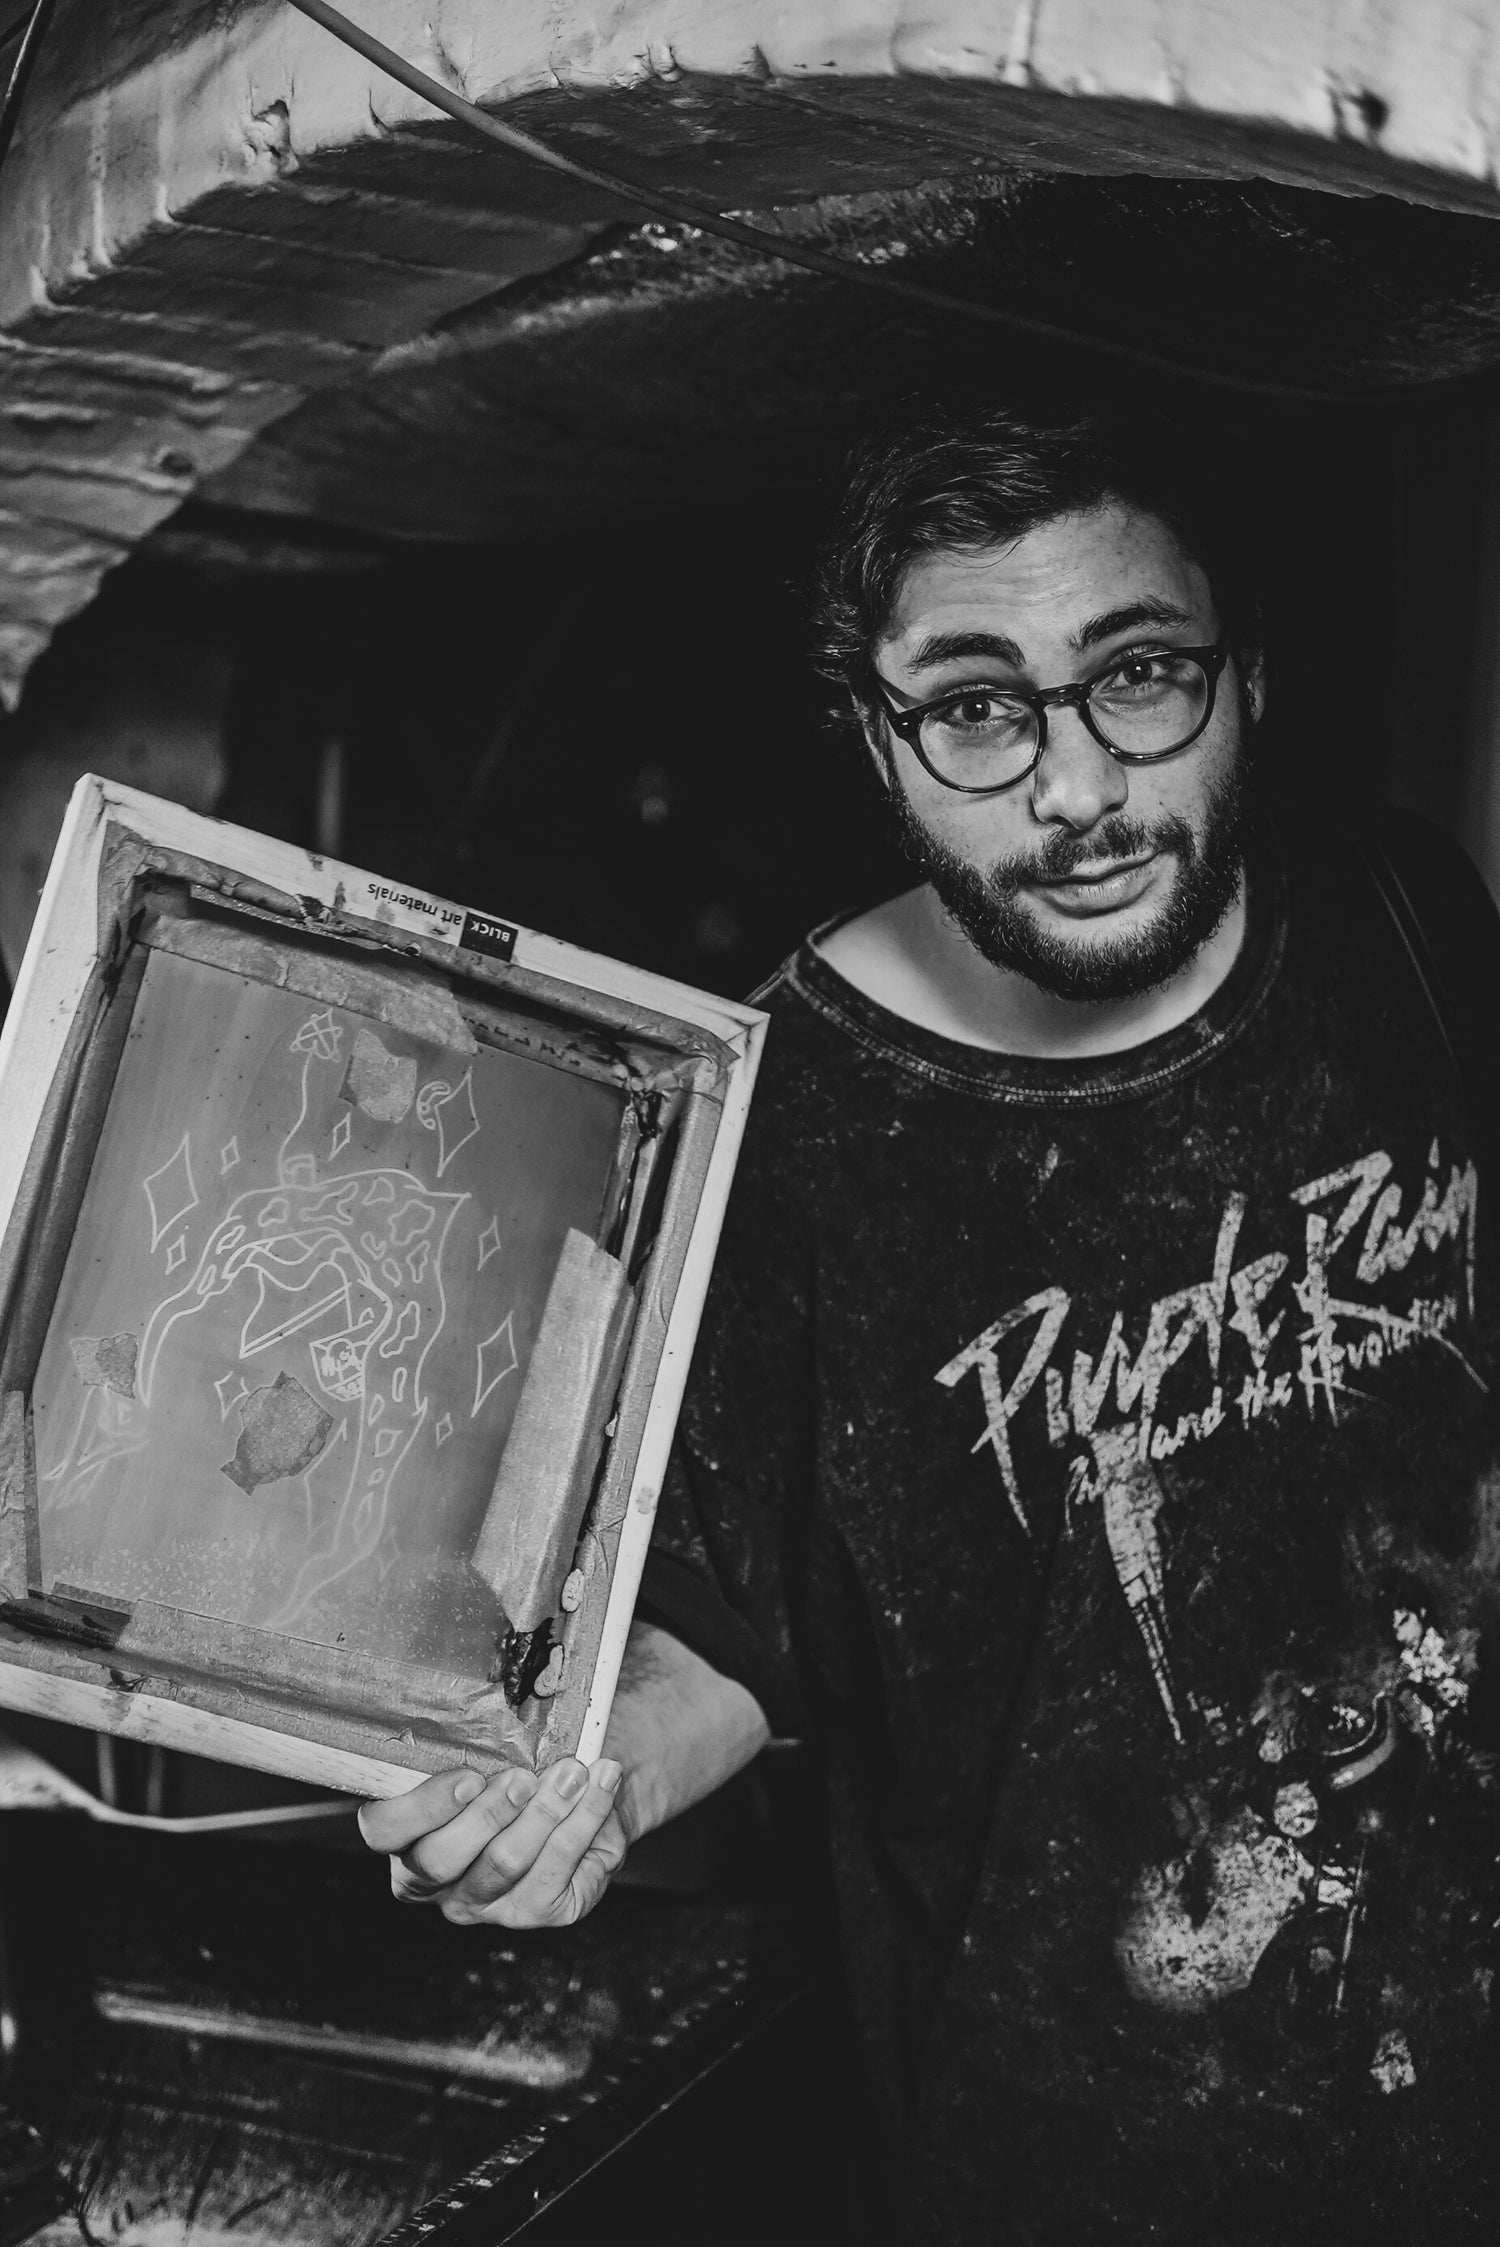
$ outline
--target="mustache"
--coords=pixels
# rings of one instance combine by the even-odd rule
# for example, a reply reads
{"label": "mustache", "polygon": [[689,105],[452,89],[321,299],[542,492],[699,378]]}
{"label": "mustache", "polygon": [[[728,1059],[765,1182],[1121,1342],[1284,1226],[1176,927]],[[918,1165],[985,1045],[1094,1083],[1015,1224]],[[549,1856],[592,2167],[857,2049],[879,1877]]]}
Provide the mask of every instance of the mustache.
{"label": "mustache", "polygon": [[1196,840],[1187,820],[1175,814],[1152,823],[1115,813],[1086,836],[1060,829],[1049,835],[1035,852],[1013,854],[996,862],[988,871],[987,885],[993,893],[1009,895],[1030,884],[1044,884],[1069,879],[1081,866],[1105,860],[1136,859],[1151,853],[1176,855],[1185,865],[1196,856]]}

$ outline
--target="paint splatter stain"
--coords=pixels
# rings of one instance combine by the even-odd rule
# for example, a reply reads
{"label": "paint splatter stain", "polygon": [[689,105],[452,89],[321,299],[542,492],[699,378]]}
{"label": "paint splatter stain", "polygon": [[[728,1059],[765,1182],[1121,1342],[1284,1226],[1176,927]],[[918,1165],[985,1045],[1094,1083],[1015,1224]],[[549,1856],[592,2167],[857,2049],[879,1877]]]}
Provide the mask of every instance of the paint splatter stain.
{"label": "paint splatter stain", "polygon": [[104,1388],[124,1397],[134,1397],[138,1343],[134,1333],[123,1333],[105,1337],[71,1337],[70,1346],[79,1378],[86,1386]]}
{"label": "paint splatter stain", "polygon": [[1306,1783],[1298,1782],[1279,1788],[1275,1798],[1272,1815],[1274,1824],[1281,1833],[1293,1839],[1299,1839],[1312,1832],[1318,1823],[1320,1812],[1316,1795]]}
{"label": "paint splatter stain", "polygon": [[271,1387],[254,1390],[240,1402],[241,1434],[233,1457],[220,1471],[248,1495],[265,1484],[303,1473],[323,1449],[334,1421],[294,1377],[282,1372]]}
{"label": "paint splatter stain", "polygon": [[1271,1831],[1248,1809],[1230,1819],[1188,1856],[1143,1871],[1116,1942],[1116,1956],[1132,1994],[1157,2009],[1175,2013],[1199,2013],[1248,1988],[1265,1949],[1308,1894],[1314,1869],[1290,1839]]}
{"label": "paint splatter stain", "polygon": [[1396,1609],[1393,1624],[1401,1649],[1401,1665],[1408,1679],[1419,1690],[1446,1709],[1460,1708],[1469,1698],[1469,1686],[1460,1673],[1460,1649],[1457,1643],[1451,1646],[1436,1629],[1427,1624],[1413,1610]]}
{"label": "paint splatter stain", "polygon": [[1417,2076],[1407,2039],[1400,2030],[1386,2031],[1379,2040],[1369,2072],[1378,2089],[1386,2096],[1415,2087]]}
{"label": "paint splatter stain", "polygon": [[403,1120],[410,1110],[416,1093],[417,1065],[415,1059],[393,1054],[368,1028],[358,1029],[339,1096],[379,1123],[394,1123]]}

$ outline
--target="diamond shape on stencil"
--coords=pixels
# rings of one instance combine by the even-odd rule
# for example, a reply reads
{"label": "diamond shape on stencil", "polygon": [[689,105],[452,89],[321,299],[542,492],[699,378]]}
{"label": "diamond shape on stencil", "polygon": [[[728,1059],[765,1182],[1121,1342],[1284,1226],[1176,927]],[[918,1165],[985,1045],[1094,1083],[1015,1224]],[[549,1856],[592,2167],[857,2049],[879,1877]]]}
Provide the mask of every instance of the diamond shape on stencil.
{"label": "diamond shape on stencil", "polygon": [[184,1133],[179,1145],[167,1161],[144,1179],[143,1186],[151,1212],[152,1226],[151,1246],[154,1251],[167,1232],[199,1205],[199,1198],[193,1178],[188,1133]]}
{"label": "diamond shape on stencil", "polygon": [[230,1411],[244,1398],[251,1393],[249,1385],[237,1369],[232,1369],[214,1382],[215,1393],[218,1398],[222,1420],[227,1420]]}
{"label": "diamond shape on stencil", "polygon": [[499,1326],[476,1349],[476,1391],[470,1417],[475,1416],[493,1391],[506,1376],[517,1368],[519,1362],[513,1343],[513,1311],[508,1313]]}
{"label": "diamond shape on stencil", "polygon": [[423,1086],[416,1103],[417,1119],[424,1129],[437,1131],[439,1138],[438,1176],[442,1176],[457,1154],[481,1129],[473,1099],[472,1074],[470,1069],[455,1087],[442,1080],[433,1080]]}

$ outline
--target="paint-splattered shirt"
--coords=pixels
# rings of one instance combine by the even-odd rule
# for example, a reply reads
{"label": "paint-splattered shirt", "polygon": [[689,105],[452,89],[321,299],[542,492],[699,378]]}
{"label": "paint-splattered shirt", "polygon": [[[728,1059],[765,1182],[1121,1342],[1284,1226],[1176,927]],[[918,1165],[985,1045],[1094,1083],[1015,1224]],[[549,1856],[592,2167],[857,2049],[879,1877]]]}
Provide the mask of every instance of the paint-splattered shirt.
{"label": "paint-splattered shirt", "polygon": [[[855,2009],[901,2159],[912,2238],[937,2242],[1440,2241],[1497,2235],[1493,1963],[1500,1815],[1496,1781],[1500,1288],[1484,1142],[1496,1119],[1461,1086],[1412,966],[1352,850],[1314,865],[1269,853],[1254,879],[1247,941],[1231,977],[1190,1023],[1124,1055],[1074,1064],[1016,1060],[926,1034],[858,995],[808,943],[764,994],[773,1026],[647,1581],[647,1610],[755,1689],[776,1724],[808,1728],[821,1745],[841,1940]],[[1395,845],[1453,987],[1495,1010],[1500,930],[1471,868],[1433,838]]]}

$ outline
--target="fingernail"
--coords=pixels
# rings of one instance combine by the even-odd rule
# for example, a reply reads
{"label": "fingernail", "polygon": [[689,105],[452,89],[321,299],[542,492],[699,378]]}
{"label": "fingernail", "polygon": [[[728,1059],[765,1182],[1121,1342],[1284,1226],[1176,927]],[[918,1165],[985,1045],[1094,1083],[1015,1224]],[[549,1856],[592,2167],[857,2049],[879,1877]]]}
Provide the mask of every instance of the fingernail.
{"label": "fingernail", "polygon": [[507,1799],[513,1807],[521,1808],[535,1792],[538,1782],[533,1774],[522,1771],[514,1774],[506,1783],[504,1791]]}
{"label": "fingernail", "polygon": [[587,1770],[576,1761],[572,1761],[560,1770],[556,1780],[557,1792],[566,1799],[571,1799],[580,1793],[587,1784]]}
{"label": "fingernail", "polygon": [[597,1783],[603,1791],[611,1795],[615,1793],[621,1782],[623,1775],[622,1767],[616,1762],[604,1761],[598,1766],[596,1775]]}
{"label": "fingernail", "polygon": [[454,1787],[454,1799],[460,1804],[466,1804],[474,1800],[484,1790],[485,1780],[479,1772],[467,1771],[459,1778]]}

